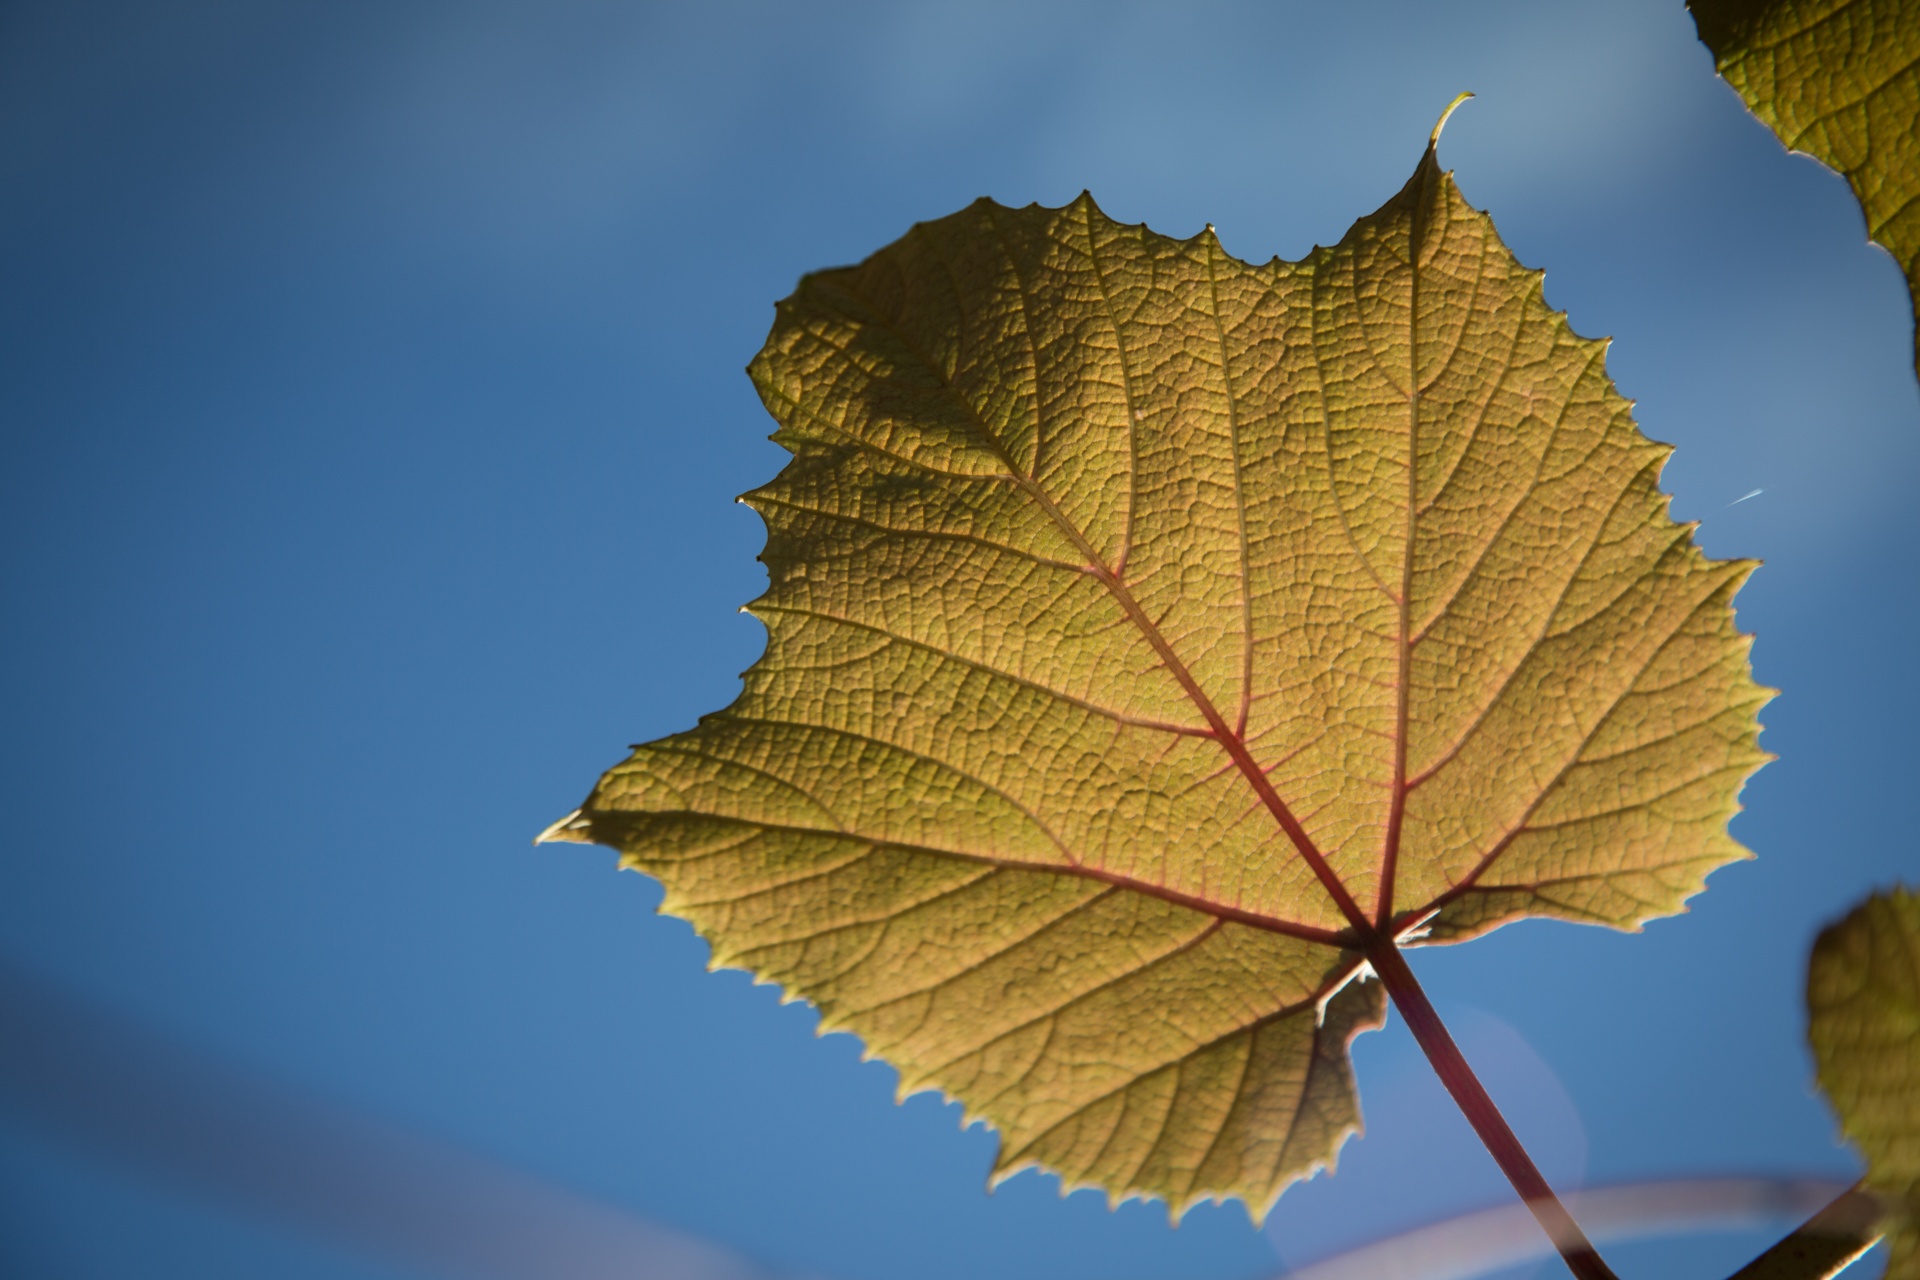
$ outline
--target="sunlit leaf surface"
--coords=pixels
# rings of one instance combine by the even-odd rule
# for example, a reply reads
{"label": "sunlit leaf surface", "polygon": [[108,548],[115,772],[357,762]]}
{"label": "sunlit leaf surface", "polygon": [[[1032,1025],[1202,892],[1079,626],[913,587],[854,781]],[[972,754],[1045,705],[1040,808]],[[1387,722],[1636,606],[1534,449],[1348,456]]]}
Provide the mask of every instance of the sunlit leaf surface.
{"label": "sunlit leaf surface", "polygon": [[809,275],[784,303],[751,374],[795,459],[747,500],[767,520],[770,590],[751,607],[770,635],[737,703],[691,730],[641,747],[548,835],[616,846],[712,944],[715,961],[778,983],[900,1070],[902,1091],[943,1089],[1003,1135],[996,1177],[1036,1164],[1116,1196],[1161,1195],[1178,1211],[1207,1196],[1239,1196],[1260,1216],[1288,1183],[1329,1162],[1360,1120],[1346,1046],[1385,1014],[1358,947],[1365,932],[1456,941],[1530,914],[1629,928],[1679,909],[1712,869],[1745,854],[1725,831],[1743,781],[1759,763],[1756,688],[1730,604],[1751,565],[1708,561],[1668,516],[1656,482],[1668,450],[1643,438],[1603,370],[1604,344],[1576,336],[1428,152],[1406,188],[1329,250],[1254,266],[1227,255],[1211,231],[1182,241],[1111,221],[1085,196],[1061,209],[977,204],[914,230],[858,266]]}

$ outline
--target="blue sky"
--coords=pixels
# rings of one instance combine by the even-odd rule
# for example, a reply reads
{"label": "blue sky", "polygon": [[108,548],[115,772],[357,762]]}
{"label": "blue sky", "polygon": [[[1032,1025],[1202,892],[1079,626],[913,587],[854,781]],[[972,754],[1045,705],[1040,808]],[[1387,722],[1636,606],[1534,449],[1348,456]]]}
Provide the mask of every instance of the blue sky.
{"label": "blue sky", "polygon": [[[1678,445],[1665,485],[1710,552],[1768,561],[1739,600],[1760,680],[1785,691],[1765,714],[1771,751],[1734,830],[1760,857],[1718,873],[1690,914],[1630,936],[1541,922],[1415,956],[1416,968],[1553,1176],[1588,1183],[1692,1173],[1850,1173],[1801,1045],[1800,974],[1811,935],[1870,887],[1920,875],[1906,820],[1916,763],[1920,420],[1904,284],[1838,178],[1781,148],[1740,106],[1671,0],[1428,4],[174,3],[19,0],[0,14],[0,754],[10,841],[0,864],[0,954],[12,966],[205,1053],[787,1270],[830,1277],[1246,1278],[1503,1194],[1398,1023],[1356,1046],[1368,1135],[1256,1233],[1238,1206],[1199,1209],[1174,1231],[1159,1206],[1106,1207],[1031,1173],[986,1195],[992,1138],[928,1096],[895,1106],[892,1073],[739,974],[707,975],[704,947],[604,850],[529,846],[623,751],[730,702],[763,634],[738,608],[762,589],[760,521],[731,500],[782,465],[743,368],[800,273],[855,259],[978,196],[1058,204],[1089,188],[1112,216],[1183,236],[1210,222],[1239,257],[1299,256],[1393,194],[1455,91],[1480,94],[1451,121],[1440,156],[1583,335],[1613,335],[1608,367],[1650,435]],[[0,1270],[31,1277],[416,1275],[95,1153],[0,1098]],[[1636,1278],[1724,1275],[1764,1240],[1726,1233],[1608,1250]]]}

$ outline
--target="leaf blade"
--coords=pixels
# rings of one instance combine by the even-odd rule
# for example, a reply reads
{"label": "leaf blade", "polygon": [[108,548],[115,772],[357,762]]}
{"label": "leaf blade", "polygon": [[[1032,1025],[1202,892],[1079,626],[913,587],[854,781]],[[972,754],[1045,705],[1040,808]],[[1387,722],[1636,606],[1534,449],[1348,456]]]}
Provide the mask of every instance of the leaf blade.
{"label": "leaf blade", "polygon": [[1707,562],[1668,516],[1655,480],[1666,450],[1642,438],[1602,371],[1602,345],[1575,336],[1428,151],[1407,187],[1335,245],[1296,263],[1241,264],[1208,232],[1183,242],[1112,222],[1086,196],[1058,210],[977,204],[914,231],[859,265],[805,278],[749,370],[795,461],[747,500],[768,522],[767,648],[736,704],[610,770],[566,836],[610,844],[669,888],[662,909],[691,920],[725,963],[779,983],[900,1068],[903,1089],[942,1088],[1003,1133],[996,1179],[1036,1163],[1112,1195],[1163,1195],[1176,1214],[1207,1196],[1240,1196],[1259,1217],[1289,1182],[1324,1166],[1361,1122],[1345,1046],[1385,1016],[1379,985],[1358,981],[1367,942],[1424,924],[1447,942],[1535,913],[1628,927],[1679,908],[1711,868],[1743,854],[1724,834],[1740,783],[1760,763],[1754,687],[1729,602],[1751,566]]}

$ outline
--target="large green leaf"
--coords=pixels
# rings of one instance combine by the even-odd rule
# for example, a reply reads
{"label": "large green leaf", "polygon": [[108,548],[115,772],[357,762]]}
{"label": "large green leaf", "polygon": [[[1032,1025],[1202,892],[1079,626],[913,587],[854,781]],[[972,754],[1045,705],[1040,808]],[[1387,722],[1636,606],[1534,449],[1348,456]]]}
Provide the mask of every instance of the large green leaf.
{"label": "large green leaf", "polygon": [[809,275],[784,303],[751,373],[794,461],[748,501],[768,522],[767,649],[732,708],[634,752],[548,837],[607,843],[666,886],[663,909],[695,924],[719,965],[743,968],[818,1006],[824,1028],[853,1031],[900,1072],[902,1092],[942,1089],[1003,1134],[996,1178],[1035,1164],[1114,1195],[1163,1195],[1177,1212],[1207,1196],[1241,1196],[1259,1216],[1288,1182],[1328,1163],[1360,1121],[1346,1046],[1385,1015],[1362,950],[1380,937],[1452,942],[1529,914],[1626,927],[1680,909],[1711,869],[1745,854],[1724,830],[1743,781],[1758,764],[1755,687],[1730,603],[1751,565],[1706,560],[1668,515],[1656,482],[1668,450],[1641,437],[1603,371],[1604,344],[1574,335],[1428,151],[1406,188],[1329,250],[1254,266],[1227,255],[1211,230],[1184,241],[1108,220],[1086,195],[1062,209],[977,204],[914,230],[858,266]]}
{"label": "large green leaf", "polygon": [[[1688,0],[1701,39],[1713,53],[1718,70],[1751,109],[1789,148],[1806,152],[1846,176],[1863,209],[1870,238],[1890,252],[1904,270],[1912,297],[1920,300],[1920,0]],[[1915,333],[1916,372],[1920,374],[1920,328]]]}
{"label": "large green leaf", "polygon": [[1819,936],[1808,972],[1809,1037],[1817,1059],[1819,1083],[1837,1111],[1846,1134],[1867,1158],[1869,1169],[1865,1184],[1882,1202],[1890,1251],[1886,1280],[1920,1279],[1920,895],[1901,889],[1872,897]]}

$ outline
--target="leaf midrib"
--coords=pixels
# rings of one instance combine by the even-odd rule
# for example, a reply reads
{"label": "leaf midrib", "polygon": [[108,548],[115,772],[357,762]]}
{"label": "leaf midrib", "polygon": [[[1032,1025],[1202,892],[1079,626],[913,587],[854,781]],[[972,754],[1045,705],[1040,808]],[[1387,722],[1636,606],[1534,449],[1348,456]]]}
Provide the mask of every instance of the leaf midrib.
{"label": "leaf midrib", "polygon": [[1380,860],[1380,883],[1374,928],[1386,932],[1392,919],[1395,878],[1408,793],[1407,766],[1409,723],[1411,643],[1410,605],[1418,518],[1418,428],[1421,393],[1419,377],[1419,263],[1421,250],[1422,214],[1433,157],[1431,145],[1415,173],[1419,187],[1414,195],[1409,223],[1407,344],[1408,348],[1406,474],[1406,506],[1400,589],[1397,600],[1394,756],[1387,823]]}

